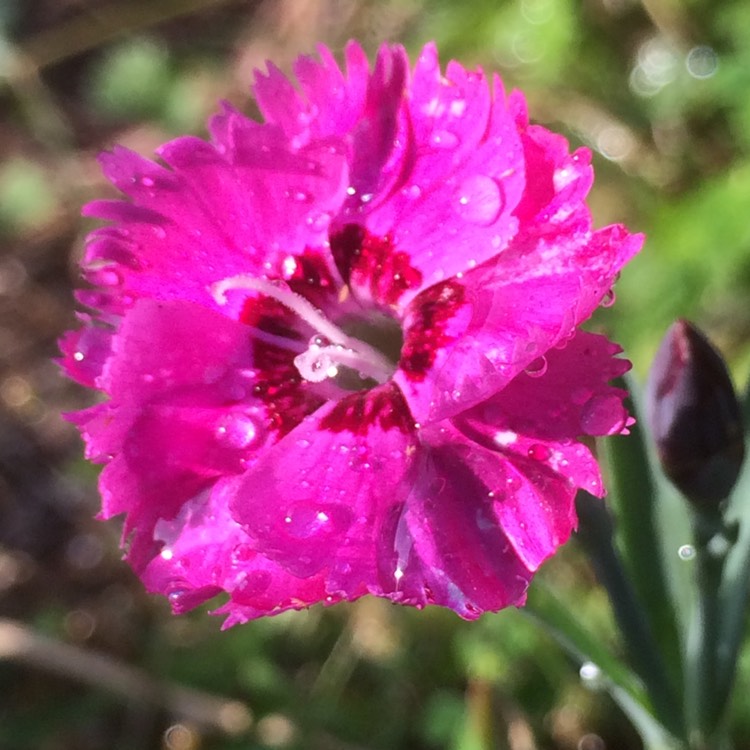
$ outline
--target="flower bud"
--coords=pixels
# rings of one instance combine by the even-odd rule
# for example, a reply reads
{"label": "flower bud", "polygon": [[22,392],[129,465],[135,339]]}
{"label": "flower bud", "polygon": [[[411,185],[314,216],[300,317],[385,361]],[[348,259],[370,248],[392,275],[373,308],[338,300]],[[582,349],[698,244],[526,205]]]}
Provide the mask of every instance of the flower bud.
{"label": "flower bud", "polygon": [[647,416],[663,470],[679,490],[693,503],[702,507],[714,507],[727,497],[735,484],[744,456],[744,441],[741,409],[723,359],[707,338],[688,321],[680,318],[667,331],[654,360],[648,379],[646,397]]}

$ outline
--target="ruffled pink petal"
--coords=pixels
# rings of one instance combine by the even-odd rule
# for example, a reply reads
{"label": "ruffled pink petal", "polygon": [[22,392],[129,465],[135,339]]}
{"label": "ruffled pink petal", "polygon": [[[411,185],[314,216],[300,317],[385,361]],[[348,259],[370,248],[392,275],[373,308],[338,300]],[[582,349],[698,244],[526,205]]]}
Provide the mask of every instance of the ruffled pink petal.
{"label": "ruffled pink petal", "polygon": [[59,340],[59,346],[63,356],[59,362],[68,376],[85,386],[94,388],[110,353],[113,330],[94,323],[89,315],[79,314],[79,319],[84,326],[80,329],[68,332]]}
{"label": "ruffled pink petal", "polygon": [[307,577],[326,571],[328,594],[351,599],[371,591],[379,592],[376,548],[393,511],[404,499],[409,490],[417,447],[415,430],[407,407],[397,388],[390,384],[365,392],[359,392],[323,407],[267,452],[243,478],[232,507],[234,515],[252,540],[255,549],[296,576]]}
{"label": "ruffled pink petal", "polygon": [[142,570],[141,576],[148,590],[167,596],[175,613],[184,612],[221,593],[229,593],[229,598],[215,613],[227,615],[224,628],[261,616],[277,614],[288,609],[300,609],[324,600],[329,604],[337,600],[326,594],[324,575],[297,578],[274,562],[256,552],[242,528],[229,514],[229,505],[237,490],[237,479],[219,481],[209,490],[185,504],[174,519],[157,521],[153,532],[158,548]]}
{"label": "ruffled pink petal", "polygon": [[[265,73],[257,72],[253,91],[266,122],[278,125],[290,140],[300,144],[322,139],[346,136],[357,144],[355,151],[365,150],[371,154],[379,149],[373,147],[374,142],[386,140],[382,135],[392,131],[394,113],[399,107],[406,82],[408,60],[401,46],[382,45],[379,50],[373,72],[370,73],[368,60],[360,45],[352,41],[347,44],[344,51],[346,74],[342,72],[328,48],[320,44],[317,49],[319,59],[303,55],[294,63],[294,73],[299,83],[299,91],[274,64],[269,62]],[[369,167],[371,173],[382,165],[382,157]]]}
{"label": "ruffled pink petal", "polygon": [[87,444],[88,456],[109,463],[100,480],[105,517],[127,511],[125,533],[137,532],[131,542],[131,557],[136,565],[143,564],[138,555],[149,555],[150,527],[160,518],[168,518],[220,476],[242,473],[268,442],[276,439],[276,428],[271,419],[271,412],[262,398],[254,398],[254,389],[262,374],[253,369],[255,362],[250,329],[206,308],[187,302],[162,302],[141,299],[125,317],[113,342],[111,355],[98,382],[112,400],[108,403],[77,418]]}
{"label": "ruffled pink petal", "polygon": [[240,401],[252,393],[253,377],[252,341],[246,327],[202,306],[186,301],[162,302],[154,300],[140,300],[123,320],[112,345],[112,354],[105,367],[99,384],[116,405],[142,404],[191,387],[205,389],[228,401]]}
{"label": "ruffled pink petal", "polygon": [[[209,286],[222,279],[241,274],[277,271],[286,256],[302,252],[307,247],[323,247],[327,242],[328,216],[341,205],[349,179],[345,158],[329,144],[316,144],[294,153],[278,129],[256,124],[236,114],[226,112],[227,134],[216,146],[191,137],[180,138],[161,147],[158,153],[172,169],[155,164],[121,147],[100,157],[107,177],[134,202],[104,202],[89,203],[84,213],[117,222],[120,231],[92,234],[86,254],[87,278],[100,289],[82,299],[85,303],[120,314],[136,298],[185,299],[215,307]],[[190,262],[190,274],[185,273],[185,262]]]}
{"label": "ruffled pink petal", "polygon": [[[400,171],[398,186],[385,195],[363,193],[354,183],[359,205],[346,204],[342,220],[364,224],[371,235],[388,239],[396,251],[406,253],[411,267],[421,275],[420,282],[405,289],[399,301],[402,306],[421,290],[437,282],[473,268],[499,253],[516,233],[518,222],[513,213],[523,193],[525,169],[520,139],[499,80],[494,79],[492,93],[482,71],[470,72],[454,62],[449,64],[444,75],[441,71],[434,45],[427,45],[417,63],[409,95],[405,102],[408,131],[399,137],[392,159],[397,157]],[[352,289],[361,299],[381,303],[372,293],[372,287],[354,277]]]}
{"label": "ruffled pink petal", "polygon": [[[579,331],[563,347],[550,349],[545,356],[542,370],[521,373],[503,390],[457,418],[458,424],[470,424],[473,433],[481,433],[485,442],[497,444],[505,451],[523,455],[539,443],[548,447],[554,444],[569,445],[579,435],[605,436],[624,433],[631,421],[622,402],[627,392],[608,383],[630,370],[630,362],[617,356],[623,350],[603,336]],[[577,476],[574,462],[561,464],[557,467],[579,486],[595,494],[600,494],[583,478]],[[549,451],[542,449],[529,451],[541,461]]]}
{"label": "ruffled pink petal", "polygon": [[588,149],[582,148],[571,154],[567,140],[562,136],[537,125],[530,125],[525,100],[519,92],[513,92],[509,98],[509,109],[514,115],[521,139],[526,167],[526,182],[523,196],[515,211],[520,223],[519,234],[537,236],[552,232],[559,232],[562,224],[570,234],[578,231],[589,231],[591,227],[590,213],[584,201],[593,181],[593,170],[590,164],[591,155]]}

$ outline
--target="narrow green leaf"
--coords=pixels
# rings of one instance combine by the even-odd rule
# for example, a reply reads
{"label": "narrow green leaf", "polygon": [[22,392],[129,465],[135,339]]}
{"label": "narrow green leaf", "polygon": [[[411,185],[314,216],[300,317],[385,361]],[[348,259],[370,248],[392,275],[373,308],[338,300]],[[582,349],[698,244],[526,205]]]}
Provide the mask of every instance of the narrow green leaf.
{"label": "narrow green leaf", "polygon": [[596,498],[581,490],[576,499],[576,508],[579,520],[577,540],[586,551],[599,581],[607,591],[616,621],[624,642],[630,662],[643,681],[656,714],[664,725],[677,735],[684,736],[685,726],[681,691],[677,692],[665,667],[665,660],[654,637],[647,614],[638,600],[632,580],[628,576],[613,542],[613,519],[607,507]]}
{"label": "narrow green leaf", "polygon": [[526,605],[521,611],[532,619],[550,635],[579,663],[592,662],[608,680],[629,694],[637,703],[650,710],[649,702],[641,680],[621,660],[616,657],[598,637],[587,629],[579,620],[539,577],[529,589]]}
{"label": "narrow green leaf", "polygon": [[[737,533],[737,540],[728,553],[724,565],[722,580],[718,598],[721,622],[717,646],[717,700],[721,701],[724,711],[728,707],[735,678],[737,661],[745,630],[746,613],[750,589],[750,461],[746,458],[743,470],[729,499],[725,515],[725,522],[730,534]],[[750,432],[750,419],[746,425],[746,432]]]}
{"label": "narrow green leaf", "polygon": [[637,421],[628,436],[614,437],[601,441],[601,452],[605,459],[609,493],[607,501],[615,509],[618,546],[642,609],[662,655],[674,689],[681,693],[683,681],[681,649],[689,620],[692,597],[688,570],[678,554],[679,547],[690,542],[691,535],[687,511],[681,498],[667,486],[667,481],[661,473],[646,434],[645,421],[639,398],[639,388],[631,377],[624,382],[630,393],[630,408]]}
{"label": "narrow green leaf", "polygon": [[581,665],[591,663],[597,667],[602,677],[603,685],[640,734],[647,750],[676,750],[683,745],[655,718],[643,685],[637,676],[620,660],[615,656],[599,638],[582,625],[580,621],[538,577],[529,591],[526,607],[522,611],[554,639]]}

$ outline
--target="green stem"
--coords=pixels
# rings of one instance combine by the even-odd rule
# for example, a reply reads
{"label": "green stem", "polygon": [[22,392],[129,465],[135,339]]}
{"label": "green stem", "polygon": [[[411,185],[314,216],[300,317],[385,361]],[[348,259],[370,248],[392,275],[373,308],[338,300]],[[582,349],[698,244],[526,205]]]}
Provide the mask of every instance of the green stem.
{"label": "green stem", "polygon": [[691,747],[700,750],[717,747],[728,695],[720,675],[719,648],[722,632],[721,586],[725,559],[730,543],[725,536],[723,522],[718,509],[696,510],[694,517],[696,587],[698,595],[687,646],[686,712],[690,728]]}
{"label": "green stem", "polygon": [[685,737],[685,723],[681,704],[669,679],[664,661],[623,564],[613,542],[613,525],[608,511],[603,502],[581,491],[576,500],[579,522],[578,538],[589,556],[598,578],[608,593],[615,617],[634,668],[644,682],[655,714],[664,726],[677,737]]}

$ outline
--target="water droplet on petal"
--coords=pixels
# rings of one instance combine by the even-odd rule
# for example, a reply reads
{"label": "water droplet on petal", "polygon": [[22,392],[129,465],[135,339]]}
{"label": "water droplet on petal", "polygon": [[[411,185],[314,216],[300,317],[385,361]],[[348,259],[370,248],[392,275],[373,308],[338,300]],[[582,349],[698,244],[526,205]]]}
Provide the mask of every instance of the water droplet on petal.
{"label": "water droplet on petal", "polygon": [[216,437],[223,443],[232,448],[243,450],[249,447],[259,439],[261,431],[257,416],[241,411],[236,411],[225,415],[221,418],[216,429]]}
{"label": "water droplet on petal", "polygon": [[455,117],[462,117],[466,110],[467,104],[466,99],[455,99],[451,104],[449,108],[450,114]]}
{"label": "water droplet on petal", "polygon": [[154,179],[150,177],[146,176],[142,177],[141,177],[139,181],[142,186],[147,187],[153,187],[155,183]]}
{"label": "water droplet on petal", "polygon": [[507,430],[503,431],[498,431],[493,437],[494,442],[501,447],[506,447],[516,442],[518,438],[518,434],[514,431]]}
{"label": "water droplet on petal", "polygon": [[284,520],[284,529],[288,534],[297,538],[304,539],[321,533],[326,534],[343,531],[351,525],[352,519],[352,512],[345,505],[320,505],[305,503],[299,503],[288,510]]}
{"label": "water droplet on petal", "polygon": [[326,213],[315,213],[307,216],[305,220],[306,225],[314,232],[322,232],[326,230],[330,223],[330,216]]}
{"label": "water droplet on petal", "polygon": [[183,580],[174,580],[167,585],[165,592],[169,601],[173,608],[178,608],[181,604],[182,600],[191,592],[189,585]]}
{"label": "water droplet on petal", "polygon": [[285,279],[290,279],[294,275],[296,271],[298,266],[296,258],[290,255],[284,258],[282,262],[282,271]]}
{"label": "water droplet on petal", "polygon": [[453,207],[457,214],[467,222],[484,226],[492,224],[497,218],[503,206],[503,200],[500,186],[495,180],[487,176],[477,175],[465,179],[453,196]]}
{"label": "water droplet on petal", "polygon": [[449,131],[444,130],[440,130],[433,133],[430,139],[430,142],[433,147],[440,149],[452,149],[457,147],[460,141],[457,135]]}
{"label": "water droplet on petal", "polygon": [[244,543],[240,543],[235,545],[231,553],[231,562],[235,565],[240,565],[248,562],[258,555],[256,552],[250,545]]}
{"label": "water droplet on petal", "polygon": [[696,556],[696,551],[693,545],[686,544],[679,547],[677,552],[680,559],[686,561],[692,560]]}
{"label": "water droplet on petal", "polygon": [[232,600],[240,604],[250,604],[253,599],[267,590],[272,581],[272,576],[267,570],[256,570],[249,572],[241,578],[231,593]]}
{"label": "water droplet on petal", "polygon": [[609,289],[601,300],[600,305],[603,307],[608,308],[614,305],[616,300],[616,294],[614,289]]}
{"label": "water droplet on petal", "polygon": [[524,371],[529,377],[537,378],[542,376],[547,372],[548,365],[546,357],[542,356],[535,359],[527,365]]}
{"label": "water droplet on petal", "polygon": [[153,226],[153,232],[156,238],[162,240],[166,238],[166,231],[163,227],[159,226]]}
{"label": "water droplet on petal", "polygon": [[123,280],[121,272],[115,268],[102,268],[88,273],[87,276],[92,283],[102,286],[112,287],[119,286]]}
{"label": "water droplet on petal", "polygon": [[612,394],[593,396],[583,405],[581,416],[581,428],[586,434],[598,436],[619,434],[625,425],[627,419],[627,415],[618,396]]}
{"label": "water droplet on petal", "polygon": [[414,184],[404,189],[404,191],[407,197],[412,200],[415,200],[421,197],[422,193],[422,188],[418,185]]}
{"label": "water droplet on petal", "polygon": [[287,198],[288,198],[297,203],[308,203],[312,201],[312,195],[308,192],[304,190],[296,189],[287,190],[285,194]]}
{"label": "water droplet on petal", "polygon": [[551,452],[549,448],[542,444],[532,444],[528,450],[528,456],[533,459],[539,461],[546,461],[551,457]]}
{"label": "water droplet on petal", "polygon": [[586,403],[591,397],[592,393],[591,389],[584,387],[579,387],[574,389],[571,393],[571,402],[577,405],[582,405]]}

